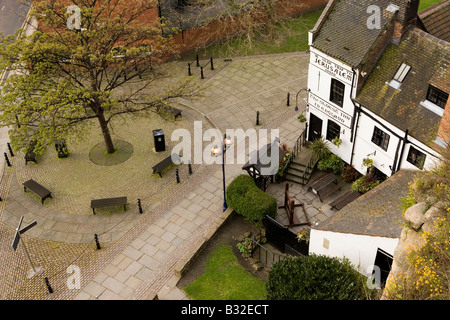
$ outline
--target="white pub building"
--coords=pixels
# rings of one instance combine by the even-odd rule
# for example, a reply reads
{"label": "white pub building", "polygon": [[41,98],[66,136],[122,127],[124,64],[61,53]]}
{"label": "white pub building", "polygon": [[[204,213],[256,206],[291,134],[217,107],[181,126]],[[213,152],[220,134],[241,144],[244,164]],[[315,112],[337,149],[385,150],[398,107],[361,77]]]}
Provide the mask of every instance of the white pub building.
{"label": "white pub building", "polygon": [[[431,168],[440,156],[440,152],[450,140],[450,110],[448,97],[450,92],[450,45],[446,35],[437,35],[426,29],[426,20],[417,13],[419,0],[330,0],[313,30],[309,31],[310,59],[308,81],[308,96],[307,119],[309,127],[308,134],[309,142],[321,137],[331,142],[336,136],[343,141],[338,147],[329,142],[330,150],[364,175],[367,169],[362,164],[364,158],[372,159],[378,176],[388,177],[402,169],[417,169]],[[449,5],[450,1],[444,1],[443,5]]]}

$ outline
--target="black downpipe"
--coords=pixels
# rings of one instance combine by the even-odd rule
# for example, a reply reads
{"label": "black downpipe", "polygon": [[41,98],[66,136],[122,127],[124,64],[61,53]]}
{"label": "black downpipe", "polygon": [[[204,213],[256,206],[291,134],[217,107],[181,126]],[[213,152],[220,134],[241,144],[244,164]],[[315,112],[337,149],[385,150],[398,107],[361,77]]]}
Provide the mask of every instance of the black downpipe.
{"label": "black downpipe", "polygon": [[[355,105],[355,117],[357,113],[357,119],[354,134],[355,139],[357,135],[357,131],[359,126],[359,122],[361,110],[361,108]],[[351,154],[350,165],[353,165],[353,159],[354,155],[355,143],[356,142],[355,140],[352,144],[352,149]]]}
{"label": "black downpipe", "polygon": [[408,128],[405,132],[405,135],[403,139],[403,143],[399,159],[397,167],[395,172],[398,172],[400,169],[401,165],[401,161],[403,157],[405,146],[407,142],[408,138]]}

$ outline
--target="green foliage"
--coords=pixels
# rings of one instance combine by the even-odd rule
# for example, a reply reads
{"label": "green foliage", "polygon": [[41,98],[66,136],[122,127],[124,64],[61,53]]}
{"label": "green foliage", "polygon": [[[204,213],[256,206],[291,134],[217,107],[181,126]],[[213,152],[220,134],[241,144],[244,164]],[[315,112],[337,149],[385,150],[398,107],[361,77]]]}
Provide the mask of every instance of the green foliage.
{"label": "green foliage", "polygon": [[320,170],[325,171],[330,170],[335,174],[341,174],[344,170],[345,168],[345,164],[343,160],[338,156],[334,154],[330,154],[330,155],[325,158],[324,158],[318,162],[317,167]]}
{"label": "green foliage", "polygon": [[234,254],[231,246],[223,244],[219,244],[213,250],[206,263],[205,273],[183,289],[189,297],[196,300],[264,300],[266,296],[265,282],[255,277],[247,271],[238,263],[238,259]]}
{"label": "green foliage", "polygon": [[275,264],[270,271],[267,286],[267,300],[362,300],[367,298],[366,283],[365,277],[353,268],[348,259],[343,259],[333,258],[321,255],[309,255],[311,256],[293,257],[289,257]]}
{"label": "green foliage", "polygon": [[363,194],[371,190],[381,183],[379,182],[381,181],[373,179],[367,176],[363,176],[358,179],[352,183],[351,190],[359,192]]}
{"label": "green foliage", "polygon": [[319,161],[327,157],[331,154],[331,152],[328,145],[328,141],[322,137],[318,139],[317,139],[312,142],[311,142],[309,147],[312,153],[314,158],[318,161]]}
{"label": "green foliage", "polygon": [[255,184],[253,178],[247,175],[240,175],[234,179],[227,188],[227,192],[226,197],[228,205],[234,209],[239,214],[243,216],[245,220],[255,224],[260,225],[265,216],[268,215],[273,218],[275,218],[277,213],[277,202],[274,197],[260,190]]}
{"label": "green foliage", "polygon": [[301,123],[305,122],[307,120],[305,116],[302,114],[301,113],[298,117],[298,121]]}
{"label": "green foliage", "polygon": [[400,205],[402,209],[402,213],[405,213],[407,209],[416,204],[417,204],[417,200],[415,199],[413,190],[410,187],[410,189],[407,196],[405,197],[400,197],[401,201],[401,203]]}
{"label": "green foliage", "polygon": [[[73,0],[63,6],[58,0],[34,2],[30,15],[37,17],[40,28],[30,35],[23,33],[8,37],[0,36],[0,70],[7,69],[11,70],[0,95],[0,125],[10,128],[11,145],[18,151],[26,151],[30,141],[37,141],[34,151],[38,156],[57,139],[82,139],[87,127],[97,123],[104,138],[107,151],[112,154],[113,148],[110,132],[113,118],[129,113],[142,115],[176,97],[190,94],[187,89],[188,82],[162,92],[157,96],[151,95],[148,89],[156,78],[164,74],[158,66],[175,52],[170,37],[164,38],[160,37],[161,27],[160,23],[142,25],[135,22],[153,8],[153,0],[133,2],[122,0],[112,0],[108,6],[98,6],[95,1],[79,3]],[[67,30],[65,15],[67,6],[74,3],[80,7],[84,31]],[[118,42],[125,46],[120,57],[114,56],[113,51]],[[131,81],[133,85],[120,90]],[[145,45],[151,41],[154,46]],[[148,102],[143,106],[142,101]]]}

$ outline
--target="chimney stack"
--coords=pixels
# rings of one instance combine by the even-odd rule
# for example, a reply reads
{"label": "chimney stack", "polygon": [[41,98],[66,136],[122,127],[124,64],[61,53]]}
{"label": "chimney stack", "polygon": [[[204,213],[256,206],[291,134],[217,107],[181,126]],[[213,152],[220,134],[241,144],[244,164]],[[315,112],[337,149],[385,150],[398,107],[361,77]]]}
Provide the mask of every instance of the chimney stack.
{"label": "chimney stack", "polygon": [[397,17],[393,37],[393,42],[398,43],[401,37],[409,25],[416,23],[418,14],[419,0],[392,0],[392,4],[398,7]]}

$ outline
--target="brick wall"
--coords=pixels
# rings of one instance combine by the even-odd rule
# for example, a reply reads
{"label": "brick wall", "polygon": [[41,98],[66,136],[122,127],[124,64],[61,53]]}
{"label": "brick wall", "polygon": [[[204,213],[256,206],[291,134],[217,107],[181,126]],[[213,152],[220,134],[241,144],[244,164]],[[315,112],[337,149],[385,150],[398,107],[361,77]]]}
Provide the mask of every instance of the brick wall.
{"label": "brick wall", "polygon": [[450,98],[449,98],[446,105],[443,116],[441,120],[438,132],[438,137],[445,141],[446,142],[450,143]]}

